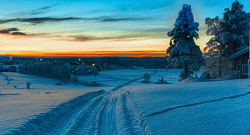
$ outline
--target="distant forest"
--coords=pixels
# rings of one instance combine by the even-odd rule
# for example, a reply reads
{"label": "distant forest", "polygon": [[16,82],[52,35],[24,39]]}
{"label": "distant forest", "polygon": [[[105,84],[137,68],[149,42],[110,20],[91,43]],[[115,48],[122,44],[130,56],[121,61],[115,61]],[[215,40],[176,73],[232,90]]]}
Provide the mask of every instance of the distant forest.
{"label": "distant forest", "polygon": [[[82,63],[90,65],[93,64],[101,64],[106,63],[118,65],[118,66],[127,68],[138,67],[142,67],[150,69],[161,68],[166,68],[168,64],[167,59],[166,57],[46,57],[40,58],[42,57],[37,58],[33,57],[13,57],[13,62],[14,60],[15,64],[21,64],[21,63],[29,61],[30,62],[41,61],[39,60],[50,62],[55,62],[59,63],[61,62],[63,63],[78,64]],[[5,60],[6,62],[6,58],[1,60],[0,59],[0,63],[4,63]]]}

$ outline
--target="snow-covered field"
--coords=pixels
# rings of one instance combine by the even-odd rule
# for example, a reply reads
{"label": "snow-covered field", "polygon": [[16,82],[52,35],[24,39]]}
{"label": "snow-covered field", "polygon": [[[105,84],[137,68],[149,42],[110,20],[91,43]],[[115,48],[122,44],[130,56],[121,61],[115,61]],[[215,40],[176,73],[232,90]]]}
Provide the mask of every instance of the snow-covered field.
{"label": "snow-covered field", "polygon": [[[86,82],[96,81],[104,85],[97,87],[89,87],[81,85],[65,84],[60,86],[56,85],[57,80],[15,73],[3,73],[11,79],[11,85],[7,85],[8,81],[6,81],[3,75],[0,75],[0,134],[99,134],[198,134],[245,134],[249,133],[250,119],[250,80],[246,79],[240,80],[234,80],[205,82],[177,83],[180,70],[157,70],[137,69],[135,70],[121,70],[103,71],[97,76],[80,76],[79,79]],[[168,82],[172,84],[141,83],[143,73],[151,73],[151,82],[156,82],[162,77]],[[31,89],[25,89],[27,80],[32,83]],[[198,77],[202,72],[198,72]]]}
{"label": "snow-covered field", "polygon": [[204,134],[246,134],[250,133],[250,80],[246,79],[241,80],[234,80],[210,82],[185,83],[169,85],[148,85],[135,87],[131,86],[126,87],[135,103],[140,108],[144,115],[144,119],[147,122],[152,133],[157,134],[197,134],[197,135]]}
{"label": "snow-covered field", "polygon": [[[44,113],[55,107],[60,104],[85,93],[95,90],[100,90],[98,89],[84,88],[76,87],[72,85],[62,86],[56,86],[55,84],[58,80],[51,79],[15,73],[3,73],[6,75],[11,79],[12,79],[11,84],[7,85],[8,81],[6,81],[4,76],[0,74],[0,92],[1,90],[0,97],[0,134],[4,133],[13,128],[18,127],[30,120],[35,118],[37,114]],[[30,91],[26,89],[26,83],[27,81],[32,82]],[[15,84],[18,88],[13,88]]]}

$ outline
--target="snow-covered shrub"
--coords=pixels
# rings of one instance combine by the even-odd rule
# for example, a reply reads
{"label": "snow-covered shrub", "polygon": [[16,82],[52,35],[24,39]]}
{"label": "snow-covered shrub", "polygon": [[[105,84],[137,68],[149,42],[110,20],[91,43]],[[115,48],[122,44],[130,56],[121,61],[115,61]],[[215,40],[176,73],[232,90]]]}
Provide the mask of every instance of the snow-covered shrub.
{"label": "snow-covered shrub", "polygon": [[95,81],[91,81],[90,84],[90,86],[97,86],[102,85],[100,84]]}
{"label": "snow-covered shrub", "polygon": [[218,76],[215,74],[211,74],[210,72],[206,71],[204,72],[203,72],[200,78],[204,78],[211,79],[216,78]]}
{"label": "snow-covered shrub", "polygon": [[212,54],[205,54],[205,58],[206,62],[205,66],[202,66],[202,71],[207,72],[209,72],[209,74],[215,77],[219,77],[228,75],[224,71],[232,70],[233,61],[230,61],[228,57],[226,57],[223,55],[218,55],[216,56]]}
{"label": "snow-covered shrub", "polygon": [[188,78],[192,73],[193,75],[193,71],[198,71],[200,68],[204,63],[204,59],[201,52],[200,47],[195,44],[194,39],[195,38],[199,38],[197,31],[200,29],[198,28],[199,24],[198,22],[194,22],[193,13],[192,15],[191,5],[188,5],[184,4],[178,15],[178,17],[174,25],[175,27],[172,31],[168,32],[168,36],[171,37],[170,43],[170,47],[167,50],[167,54],[169,55],[168,60],[169,64],[168,68],[171,67],[180,69],[184,69],[184,71],[180,74],[180,78],[183,79]]}
{"label": "snow-covered shrub", "polygon": [[71,72],[69,67],[65,65],[62,65],[57,67],[57,73],[56,71],[57,75],[57,78],[65,82],[69,81],[71,78]]}
{"label": "snow-covered shrub", "polygon": [[143,79],[142,83],[149,83],[150,81],[151,75],[149,73],[145,73],[143,76],[144,81]]}
{"label": "snow-covered shrub", "polygon": [[17,70],[18,69],[14,66],[10,66],[8,69],[8,72],[16,72]]}
{"label": "snow-covered shrub", "polygon": [[98,75],[99,73],[97,68],[94,68],[92,74],[94,75]]}
{"label": "snow-covered shrub", "polygon": [[77,84],[79,83],[79,80],[78,75],[76,75],[72,77],[71,80],[72,83]]}
{"label": "snow-covered shrub", "polygon": [[22,74],[27,74],[27,70],[26,67],[27,69],[26,65],[22,64],[18,66],[18,72]]}
{"label": "snow-covered shrub", "polygon": [[163,80],[163,77],[160,77],[162,78],[155,83],[158,84],[171,84],[169,83],[168,82]]}
{"label": "snow-covered shrub", "polygon": [[30,89],[31,84],[32,83],[28,82],[26,84],[27,89]]}
{"label": "snow-covered shrub", "polygon": [[60,80],[59,82],[55,83],[55,85],[62,85],[62,82]]}
{"label": "snow-covered shrub", "polygon": [[91,81],[90,83],[88,82],[80,82],[80,84],[87,86],[95,87],[103,85],[95,81]]}

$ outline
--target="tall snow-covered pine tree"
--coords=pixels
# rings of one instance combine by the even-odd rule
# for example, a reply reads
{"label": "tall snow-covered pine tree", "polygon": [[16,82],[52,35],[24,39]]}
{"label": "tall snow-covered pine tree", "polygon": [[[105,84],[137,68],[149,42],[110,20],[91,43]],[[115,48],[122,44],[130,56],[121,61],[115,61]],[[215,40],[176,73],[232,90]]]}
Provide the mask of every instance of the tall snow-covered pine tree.
{"label": "tall snow-covered pine tree", "polygon": [[199,36],[197,32],[195,32],[200,30],[198,28],[199,24],[198,22],[194,22],[194,19],[191,8],[191,5],[188,5],[184,4],[182,8],[183,9],[179,11],[178,17],[174,25],[175,27],[172,31],[168,32],[168,36],[171,37],[170,43],[170,47],[167,50],[167,54],[169,54],[168,60],[170,64],[168,65],[171,67],[182,69],[184,69],[184,71],[180,74],[180,78],[183,79],[188,78],[192,73],[193,75],[193,71],[198,71],[200,68],[203,63],[204,65],[204,59],[202,55],[202,53],[199,47],[195,44],[194,39],[195,38],[199,38]]}

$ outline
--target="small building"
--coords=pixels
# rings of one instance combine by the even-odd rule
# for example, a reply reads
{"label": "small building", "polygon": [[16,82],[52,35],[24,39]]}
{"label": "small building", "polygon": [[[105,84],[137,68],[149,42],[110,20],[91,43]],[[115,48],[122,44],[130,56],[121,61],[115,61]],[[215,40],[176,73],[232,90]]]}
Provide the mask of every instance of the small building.
{"label": "small building", "polygon": [[87,75],[92,73],[93,72],[95,67],[90,65],[79,65],[75,66],[76,65],[72,66],[71,67],[71,73],[73,73],[75,75]]}
{"label": "small building", "polygon": [[233,59],[233,69],[237,72],[237,76],[239,79],[248,78],[249,74],[249,47],[246,48],[240,51],[235,53],[229,57],[232,61]]}
{"label": "small building", "polygon": [[15,65],[15,64],[13,60],[8,60],[4,63],[7,65]]}

